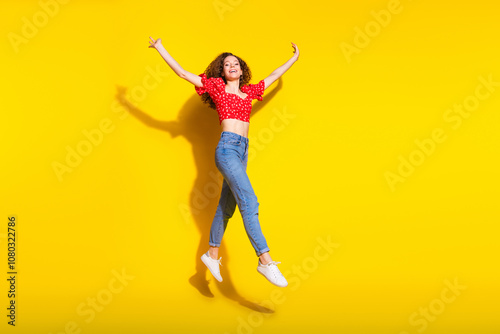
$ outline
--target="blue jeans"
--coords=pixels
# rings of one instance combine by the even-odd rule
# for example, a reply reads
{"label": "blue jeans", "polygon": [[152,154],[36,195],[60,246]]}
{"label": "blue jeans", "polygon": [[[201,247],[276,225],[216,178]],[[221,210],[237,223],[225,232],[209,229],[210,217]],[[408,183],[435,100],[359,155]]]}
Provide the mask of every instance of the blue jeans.
{"label": "blue jeans", "polygon": [[258,257],[269,250],[266,241],[261,229],[258,217],[258,213],[259,204],[246,171],[248,159],[248,155],[249,139],[236,133],[226,131],[222,131],[219,142],[215,151],[215,163],[224,178],[222,186],[221,194],[214,218],[211,225],[209,246],[220,247],[221,241],[229,220],[233,216],[237,204],[242,217],[247,235]]}

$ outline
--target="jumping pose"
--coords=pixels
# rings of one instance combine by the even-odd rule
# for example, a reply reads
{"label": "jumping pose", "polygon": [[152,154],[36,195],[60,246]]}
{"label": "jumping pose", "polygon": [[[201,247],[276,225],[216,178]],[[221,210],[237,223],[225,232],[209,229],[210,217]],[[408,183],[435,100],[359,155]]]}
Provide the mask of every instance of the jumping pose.
{"label": "jumping pose", "polygon": [[222,53],[216,57],[202,74],[196,75],[185,70],[176,62],[163,46],[160,38],[156,40],[150,37],[150,48],[156,49],[175,73],[195,86],[195,90],[211,108],[217,110],[221,129],[220,139],[215,151],[215,163],[224,178],[219,202],[211,225],[209,243],[209,250],[200,258],[218,281],[223,282],[220,273],[221,257],[217,260],[222,238],[229,220],[233,215],[237,204],[241,213],[247,235],[259,259],[257,270],[273,284],[283,288],[289,285],[277,266],[280,262],[273,261],[269,253],[270,249],[262,232],[258,217],[258,211],[259,203],[246,172],[247,167],[249,143],[249,118],[254,98],[261,101],[265,89],[284,74],[298,59],[299,55],[298,47],[293,43],[294,54],[289,60],[257,84],[250,84],[251,72],[247,64],[239,57],[227,52]]}

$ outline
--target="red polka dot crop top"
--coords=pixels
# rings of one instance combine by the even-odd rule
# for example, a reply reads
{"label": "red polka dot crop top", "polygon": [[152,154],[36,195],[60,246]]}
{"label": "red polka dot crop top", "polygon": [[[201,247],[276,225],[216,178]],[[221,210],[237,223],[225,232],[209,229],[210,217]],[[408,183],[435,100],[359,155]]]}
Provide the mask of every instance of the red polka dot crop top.
{"label": "red polka dot crop top", "polygon": [[264,92],[265,84],[263,79],[257,84],[249,84],[241,86],[241,91],[247,94],[246,98],[241,98],[239,95],[225,92],[225,84],[223,78],[207,78],[205,72],[199,75],[204,86],[200,87],[195,86],[196,92],[201,95],[207,92],[215,103],[219,118],[220,125],[224,119],[237,119],[248,123],[252,107],[251,101],[255,99],[262,101],[262,96]]}

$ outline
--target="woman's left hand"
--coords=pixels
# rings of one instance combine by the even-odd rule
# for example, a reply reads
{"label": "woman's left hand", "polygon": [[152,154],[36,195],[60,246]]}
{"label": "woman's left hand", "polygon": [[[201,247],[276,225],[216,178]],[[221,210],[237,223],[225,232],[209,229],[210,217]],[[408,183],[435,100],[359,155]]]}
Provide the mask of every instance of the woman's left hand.
{"label": "woman's left hand", "polygon": [[294,49],[294,57],[295,55],[298,60],[299,54],[299,50],[297,46],[297,45],[292,42],[292,46]]}

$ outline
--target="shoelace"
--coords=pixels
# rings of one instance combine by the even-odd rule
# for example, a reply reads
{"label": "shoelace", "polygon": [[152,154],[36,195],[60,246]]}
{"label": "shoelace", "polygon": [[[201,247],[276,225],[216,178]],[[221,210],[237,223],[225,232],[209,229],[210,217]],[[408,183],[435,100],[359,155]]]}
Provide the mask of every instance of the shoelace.
{"label": "shoelace", "polygon": [[[268,266],[269,266],[272,274],[275,278],[279,280],[279,279],[284,278],[283,276],[277,267],[277,264],[279,264],[282,262],[272,261],[265,265]],[[273,265],[274,265],[274,267],[270,266]]]}
{"label": "shoelace", "polygon": [[266,266],[272,265],[272,264],[276,265],[281,263],[282,262],[272,261],[268,263],[267,262]]}
{"label": "shoelace", "polygon": [[222,267],[221,261],[222,257],[221,257],[217,260],[212,258],[208,253],[207,251],[206,255],[209,256],[207,257],[213,261],[217,261],[219,265],[221,265]]}
{"label": "shoelace", "polygon": [[221,257],[217,260],[211,259],[218,262],[218,264],[222,266],[221,261],[222,257]]}

